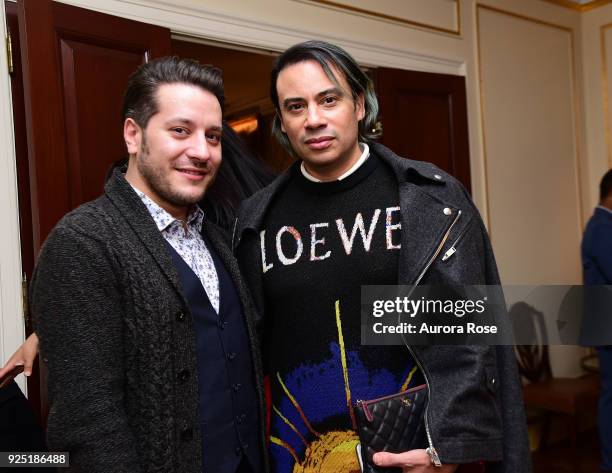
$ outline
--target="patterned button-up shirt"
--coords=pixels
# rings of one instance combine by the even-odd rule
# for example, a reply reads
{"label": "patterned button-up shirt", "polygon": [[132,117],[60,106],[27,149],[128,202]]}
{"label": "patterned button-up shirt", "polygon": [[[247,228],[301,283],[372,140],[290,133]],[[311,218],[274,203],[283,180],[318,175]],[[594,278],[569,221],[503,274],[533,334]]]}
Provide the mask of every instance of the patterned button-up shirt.
{"label": "patterned button-up shirt", "polygon": [[202,237],[201,232],[204,219],[204,211],[197,205],[189,212],[186,223],[175,218],[138,189],[133,187],[136,192],[148,210],[164,238],[177,252],[198,277],[202,284],[214,309],[218,314],[220,297],[219,288],[219,281],[212,257]]}

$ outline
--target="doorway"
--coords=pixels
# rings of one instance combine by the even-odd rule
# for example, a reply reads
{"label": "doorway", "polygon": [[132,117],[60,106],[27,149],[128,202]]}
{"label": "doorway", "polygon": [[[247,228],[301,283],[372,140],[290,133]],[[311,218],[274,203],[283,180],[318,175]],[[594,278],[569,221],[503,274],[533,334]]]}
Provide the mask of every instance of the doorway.
{"label": "doorway", "polygon": [[[131,71],[146,58],[174,54],[214,64],[225,71],[227,118],[253,151],[278,172],[287,168],[293,161],[271,137],[270,124],[275,113],[268,97],[268,80],[274,53],[172,38],[169,29],[103,14],[49,0],[37,0],[35,7],[32,2],[5,2],[8,27],[12,36],[14,70],[12,78],[23,273],[30,280],[36,255],[48,233],[65,213],[102,192],[105,173],[111,164],[125,154],[118,119],[123,88]],[[459,177],[469,190],[469,150],[467,146],[467,113],[465,107],[465,80],[461,77],[373,67],[370,72],[376,84],[381,103],[383,133],[382,142],[401,154],[407,151],[411,158],[430,161]],[[28,380],[28,389],[31,402],[44,420],[47,408],[43,375],[37,369]],[[21,57],[44,57],[41,61],[21,64]],[[26,319],[27,334],[32,333],[31,321]],[[27,42],[21,45],[19,38],[27,38]],[[246,69],[249,81],[244,81]]]}

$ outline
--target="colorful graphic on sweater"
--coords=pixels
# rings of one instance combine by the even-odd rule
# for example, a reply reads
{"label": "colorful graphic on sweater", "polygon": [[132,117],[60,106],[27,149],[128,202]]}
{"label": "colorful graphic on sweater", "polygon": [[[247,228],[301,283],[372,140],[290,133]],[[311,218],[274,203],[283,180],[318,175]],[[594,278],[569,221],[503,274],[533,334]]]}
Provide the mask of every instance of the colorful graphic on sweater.
{"label": "colorful graphic on sweater", "polygon": [[[410,363],[401,379],[383,367],[374,371],[367,369],[361,361],[358,352],[345,350],[340,304],[336,300],[335,311],[338,341],[330,344],[330,359],[315,365],[302,364],[284,377],[275,372],[271,381],[282,394],[272,406],[271,428],[272,434],[270,439],[275,473],[360,473],[356,452],[358,441],[354,409],[354,391],[364,400],[381,396],[381,387],[393,387],[391,392],[398,392],[406,389],[410,386],[417,368]],[[324,389],[327,402],[322,403],[319,394]],[[339,370],[341,370],[344,387],[338,383]],[[337,427],[325,430],[325,424]],[[296,398],[295,392],[300,392],[300,398]],[[341,424],[347,428],[338,428]]]}

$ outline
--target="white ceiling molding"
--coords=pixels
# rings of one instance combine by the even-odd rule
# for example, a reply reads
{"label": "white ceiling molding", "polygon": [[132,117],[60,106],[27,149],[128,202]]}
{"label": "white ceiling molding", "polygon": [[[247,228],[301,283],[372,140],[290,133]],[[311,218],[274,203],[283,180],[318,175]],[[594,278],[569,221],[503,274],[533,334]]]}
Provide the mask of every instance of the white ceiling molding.
{"label": "white ceiling molding", "polygon": [[259,48],[272,51],[281,51],[294,44],[314,37],[332,42],[348,49],[362,65],[388,67],[460,75],[466,75],[463,61],[427,55],[400,49],[377,45],[364,41],[356,41],[294,28],[288,28],[283,26],[236,16],[231,16],[213,11],[206,5],[189,6],[179,5],[170,1],[152,0],[61,0],[66,3],[122,17],[167,27],[175,36],[201,38],[235,45]]}

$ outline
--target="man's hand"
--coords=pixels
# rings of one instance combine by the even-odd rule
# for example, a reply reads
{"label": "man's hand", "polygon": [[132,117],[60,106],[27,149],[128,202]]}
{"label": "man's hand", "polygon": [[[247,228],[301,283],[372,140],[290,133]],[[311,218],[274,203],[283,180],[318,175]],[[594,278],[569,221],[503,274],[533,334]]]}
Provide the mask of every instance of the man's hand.
{"label": "man's hand", "polygon": [[373,459],[375,464],[382,467],[401,467],[403,473],[454,473],[459,465],[444,465],[437,467],[432,464],[430,457],[424,449],[417,449],[397,454],[386,452],[381,452],[374,454]]}
{"label": "man's hand", "polygon": [[24,376],[30,376],[32,371],[32,367],[38,351],[39,340],[36,333],[32,333],[26,340],[9,359],[4,366],[0,370],[0,378],[18,366],[24,366]]}

